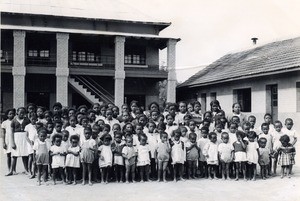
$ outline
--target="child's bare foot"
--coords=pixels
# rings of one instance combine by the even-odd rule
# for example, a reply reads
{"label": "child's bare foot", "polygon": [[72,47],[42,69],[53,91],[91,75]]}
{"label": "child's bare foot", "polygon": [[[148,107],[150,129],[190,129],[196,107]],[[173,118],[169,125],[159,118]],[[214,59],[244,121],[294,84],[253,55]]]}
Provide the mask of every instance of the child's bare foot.
{"label": "child's bare foot", "polygon": [[256,178],[253,178],[250,180],[255,181],[256,181]]}
{"label": "child's bare foot", "polygon": [[73,185],[76,185],[78,183],[75,181],[74,180]]}
{"label": "child's bare foot", "polygon": [[9,173],[4,176],[12,176],[13,174],[13,172],[9,172]]}
{"label": "child's bare foot", "polygon": [[140,181],[143,183],[146,181],[142,180]]}
{"label": "child's bare foot", "polygon": [[105,184],[108,184],[108,181],[105,181]]}
{"label": "child's bare foot", "polygon": [[291,175],[289,174],[286,176],[289,178],[291,178]]}
{"label": "child's bare foot", "polygon": [[37,186],[40,186],[41,185],[41,181],[38,181]]}
{"label": "child's bare foot", "polygon": [[31,179],[35,178],[35,175],[32,175],[28,178]]}
{"label": "child's bare foot", "polygon": [[184,180],[181,176],[179,179],[179,181],[185,181],[185,178]]}
{"label": "child's bare foot", "polygon": [[136,183],[135,179],[134,181],[133,179],[133,183]]}
{"label": "child's bare foot", "polygon": [[166,179],[162,180],[165,182],[163,183],[167,183],[167,180]]}
{"label": "child's bare foot", "polygon": [[175,179],[172,181],[177,182],[177,180]]}
{"label": "child's bare foot", "polygon": [[214,180],[219,180],[219,178],[218,177],[214,177]]}
{"label": "child's bare foot", "polygon": [[239,180],[238,176],[236,179],[235,177],[235,181],[238,181]]}
{"label": "child's bare foot", "polygon": [[157,182],[160,182],[160,179],[158,179]]}
{"label": "child's bare foot", "polygon": [[282,174],[281,177],[281,179],[285,176]]}
{"label": "child's bare foot", "polygon": [[225,177],[222,177],[222,180],[225,180]]}
{"label": "child's bare foot", "polygon": [[56,185],[56,182],[54,180],[53,185]]}
{"label": "child's bare foot", "polygon": [[85,181],[82,181],[82,185],[85,185],[86,184]]}
{"label": "child's bare foot", "polygon": [[129,181],[126,181],[126,184],[129,184]]}
{"label": "child's bare foot", "polygon": [[89,180],[89,185],[92,186],[94,184],[90,181]]}
{"label": "child's bare foot", "polygon": [[47,182],[43,182],[44,185],[47,186],[48,186],[48,183]]}
{"label": "child's bare foot", "polygon": [[214,178],[210,177],[208,178],[211,180]]}

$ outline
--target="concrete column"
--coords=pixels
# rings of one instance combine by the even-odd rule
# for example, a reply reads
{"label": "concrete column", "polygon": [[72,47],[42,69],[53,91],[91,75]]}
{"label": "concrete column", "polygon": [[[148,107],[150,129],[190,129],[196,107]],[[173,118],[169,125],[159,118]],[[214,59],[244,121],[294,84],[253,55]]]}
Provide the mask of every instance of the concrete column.
{"label": "concrete column", "polygon": [[173,39],[169,39],[167,43],[167,57],[168,71],[168,75],[167,94],[167,102],[176,102],[176,80],[177,82],[175,69],[176,55],[176,45],[177,41]]}
{"label": "concrete column", "polygon": [[120,108],[124,102],[124,82],[125,76],[124,65],[125,45],[125,37],[120,36],[116,36],[115,39],[115,84],[114,95],[115,99],[114,104]]}
{"label": "concrete column", "polygon": [[13,81],[13,107],[16,108],[20,107],[25,105],[25,77],[26,73],[25,62],[25,38],[26,32],[24,31],[19,31],[15,30],[13,33],[14,40],[13,53],[13,65],[12,69]]}
{"label": "concrete column", "polygon": [[68,105],[68,78],[69,74],[68,61],[69,52],[68,54],[68,46],[69,34],[63,33],[58,33],[56,34],[57,48],[57,57],[56,78],[56,101],[61,103],[64,107]]}

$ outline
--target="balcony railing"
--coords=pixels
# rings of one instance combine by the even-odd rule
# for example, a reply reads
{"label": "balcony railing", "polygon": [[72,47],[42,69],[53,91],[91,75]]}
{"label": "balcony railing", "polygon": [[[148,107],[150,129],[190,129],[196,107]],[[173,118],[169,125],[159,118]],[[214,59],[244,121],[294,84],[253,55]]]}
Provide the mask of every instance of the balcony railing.
{"label": "balcony railing", "polygon": [[2,51],[1,54],[1,65],[13,65],[13,52],[11,51]]}
{"label": "balcony railing", "polygon": [[95,56],[97,57],[86,59],[88,58],[78,58],[74,59],[72,55],[70,56],[69,57],[69,65],[72,66],[77,67],[75,66],[82,67],[80,66],[95,67],[114,67],[115,61],[115,57],[112,55],[107,55]]}
{"label": "balcony railing", "polygon": [[55,67],[56,65],[56,54],[50,54],[49,57],[42,57],[36,56],[32,57],[30,56],[26,56],[26,58],[25,65],[28,66],[38,66]]}

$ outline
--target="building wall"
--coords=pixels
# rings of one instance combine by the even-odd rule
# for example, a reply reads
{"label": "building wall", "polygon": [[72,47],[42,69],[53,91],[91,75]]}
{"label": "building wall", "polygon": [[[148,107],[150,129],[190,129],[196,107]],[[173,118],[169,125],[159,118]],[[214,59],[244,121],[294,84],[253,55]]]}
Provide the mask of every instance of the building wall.
{"label": "building wall", "polygon": [[[210,110],[210,93],[216,92],[217,96],[216,98],[220,103],[222,108],[225,112],[227,114],[231,113],[232,109],[232,105],[235,101],[234,100],[233,90],[247,88],[251,88],[251,112],[245,114],[249,115],[252,114],[257,117],[257,125],[260,125],[263,121],[263,117],[267,110],[268,105],[267,98],[266,85],[278,84],[278,120],[284,122],[285,119],[289,117],[294,120],[295,128],[300,131],[300,113],[296,111],[296,82],[300,82],[300,72],[292,73],[287,73],[283,74],[257,78],[248,79],[226,83],[200,87],[196,89],[188,89],[191,97],[197,94],[199,102],[201,99],[201,94],[206,92],[207,98],[206,100],[207,104],[206,110]],[[190,96],[185,99],[191,98]],[[184,91],[181,88],[180,91]]]}

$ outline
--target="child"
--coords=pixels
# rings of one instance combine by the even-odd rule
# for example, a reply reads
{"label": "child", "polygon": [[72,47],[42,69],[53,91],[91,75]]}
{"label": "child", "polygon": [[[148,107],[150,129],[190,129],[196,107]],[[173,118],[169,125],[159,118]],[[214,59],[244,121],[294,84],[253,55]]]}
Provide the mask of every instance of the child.
{"label": "child", "polygon": [[141,182],[145,182],[144,175],[146,175],[146,181],[149,181],[149,169],[151,153],[149,145],[146,144],[148,138],[147,137],[145,134],[140,134],[139,137],[139,144],[137,147],[137,154],[138,152],[137,159],[137,166],[139,167],[139,171],[141,180]]}
{"label": "child", "polygon": [[229,134],[228,132],[229,136],[229,143],[232,144],[237,141],[236,133],[237,131],[238,125],[236,123],[232,122],[230,122],[229,125]]}
{"label": "child", "polygon": [[229,136],[227,132],[223,132],[221,135],[222,143],[219,144],[218,148],[218,152],[220,161],[222,168],[222,180],[229,179],[229,166],[233,159],[233,149],[234,151],[233,145],[229,143]]}
{"label": "child", "polygon": [[151,170],[151,177],[153,181],[156,176],[157,173],[156,166],[157,166],[156,161],[155,152],[158,142],[159,138],[160,138],[158,133],[155,132],[156,126],[157,125],[153,122],[149,122],[147,125],[148,129],[148,133],[147,131],[146,135],[148,139],[147,142],[149,146],[151,153],[151,158],[150,162]]}
{"label": "child", "polygon": [[28,169],[31,175],[30,177],[31,179],[35,177],[35,171],[33,163],[33,150],[32,148],[35,140],[38,138],[37,133],[36,125],[37,117],[35,113],[32,113],[29,118],[31,122],[30,124],[26,125],[24,131],[26,131],[27,132],[28,146],[29,161],[28,162]]}
{"label": "child", "polygon": [[[213,100],[213,102],[212,100],[210,104],[211,110],[212,120],[213,122],[222,118],[223,117],[225,117],[225,113],[221,108],[220,104],[218,100]],[[205,114],[204,117],[205,119]]]}
{"label": "child", "polygon": [[218,121],[215,122],[215,127],[214,131],[217,135],[217,140],[218,144],[222,143],[222,134],[224,131],[222,123],[218,120]]}
{"label": "child", "polygon": [[65,158],[66,152],[65,147],[63,147],[61,146],[62,136],[59,134],[55,134],[53,137],[53,144],[50,149],[50,154],[52,157],[52,164],[51,164],[53,171],[53,184],[56,185],[56,177],[59,172],[61,177],[64,185],[65,184],[65,177],[63,168],[65,167]]}
{"label": "child", "polygon": [[136,147],[133,147],[133,139],[132,137],[128,135],[126,138],[126,145],[123,149],[122,151],[122,155],[125,159],[125,163],[126,173],[125,172],[126,183],[129,183],[129,178],[131,172],[131,174],[133,183],[135,183],[135,169],[136,165],[135,162],[137,154],[137,150]]}
{"label": "child", "polygon": [[187,143],[189,140],[188,136],[187,132],[188,134],[188,129],[184,126],[180,126],[180,130],[181,134],[180,141],[184,142],[182,143]]}
{"label": "child", "polygon": [[218,163],[218,148],[217,137],[216,133],[212,132],[210,133],[209,134],[209,138],[210,142],[207,143],[203,149],[203,153],[206,158],[207,163],[208,167],[208,175],[210,179],[212,179],[211,175],[213,174],[213,178],[215,179],[219,179],[216,176],[217,169]]}
{"label": "child", "polygon": [[181,101],[178,105],[179,105],[179,112],[177,113],[175,117],[175,121],[177,125],[183,125],[184,123],[183,118],[187,113],[186,106],[187,106],[185,102]]}
{"label": "child", "polygon": [[70,184],[72,180],[71,177],[72,174],[73,176],[73,185],[76,185],[77,183],[77,171],[80,167],[80,157],[79,159],[80,148],[78,144],[79,144],[79,138],[77,135],[73,135],[70,139],[71,146],[67,149],[67,153],[66,160],[65,164],[67,169],[67,177]]}
{"label": "child", "polygon": [[108,184],[108,180],[110,169],[112,166],[113,155],[112,153],[111,144],[112,138],[110,134],[106,134],[102,136],[103,145],[102,145],[98,148],[99,158],[99,166],[101,170],[101,182],[107,184]]}
{"label": "child", "polygon": [[257,168],[259,153],[259,149],[258,151],[259,146],[256,140],[257,138],[257,136],[255,132],[254,131],[250,131],[247,137],[248,137],[248,144],[246,148],[246,154],[248,163],[248,167],[249,179],[252,179],[250,180],[254,181],[256,180]]}
{"label": "child", "polygon": [[17,156],[18,157],[22,157],[23,164],[25,169],[25,174],[28,174],[28,147],[27,134],[24,129],[26,125],[30,124],[30,122],[25,113],[26,111],[24,107],[21,107],[17,109],[17,116],[12,120],[11,125],[11,146],[12,150],[11,151],[12,159],[12,163],[10,171],[7,175],[8,176],[14,175],[13,174],[16,169]]}
{"label": "child", "polygon": [[197,163],[199,157],[199,153],[200,149],[197,145],[196,140],[197,142],[197,135],[193,132],[189,134],[189,140],[186,144],[186,150],[187,154],[186,158],[187,160],[187,171],[188,173],[187,178],[189,178],[191,176],[192,179],[196,179],[196,175]]}
{"label": "child", "polygon": [[252,115],[251,114],[248,118],[248,122],[250,123],[250,131],[253,131],[257,133],[258,135],[260,133],[260,129],[255,127],[256,121],[256,117]]}
{"label": "child", "polygon": [[273,172],[275,176],[276,174],[277,165],[278,157],[278,153],[277,148],[281,146],[280,138],[285,134],[282,131],[282,123],[278,120],[274,122],[274,129],[276,130],[271,133],[273,146],[273,158],[274,156],[273,165]]}
{"label": "child", "polygon": [[185,161],[186,153],[185,147],[184,143],[180,140],[181,134],[181,130],[179,129],[175,130],[174,139],[171,144],[172,149],[171,150],[172,163],[174,167],[174,182],[177,182],[177,174],[179,174],[179,180],[181,181],[185,181],[182,176],[183,176],[183,165]]}
{"label": "child", "polygon": [[242,172],[244,177],[245,182],[246,180],[246,174],[245,163],[247,160],[246,155],[246,151],[247,141],[243,140],[244,136],[244,133],[241,131],[237,131],[236,134],[237,142],[236,140],[233,144],[234,150],[234,157],[236,177],[235,180],[237,181],[239,178],[239,172]]}
{"label": "child", "polygon": [[227,119],[230,120],[231,120],[233,116],[237,116],[239,119],[240,124],[241,122],[241,126],[246,120],[247,122],[247,118],[246,115],[241,112],[242,108],[240,104],[241,103],[234,103],[232,106],[232,114],[228,115]]}
{"label": "child", "polygon": [[44,126],[47,122],[45,118],[44,117],[44,113],[45,109],[41,106],[38,106],[36,111],[37,117],[38,118],[37,123],[39,122],[43,123]]}
{"label": "child", "polygon": [[[290,175],[291,171],[290,167],[295,164],[295,149],[292,144],[288,143],[290,142],[290,139],[288,135],[284,135],[280,137],[281,146],[277,149],[278,153],[278,164],[281,165],[281,178],[283,178],[285,174],[286,174],[289,179],[291,177]],[[284,172],[286,171],[286,173]],[[276,127],[275,128],[276,130]]]}
{"label": "child", "polygon": [[166,172],[168,164],[170,157],[171,148],[169,143],[168,142],[168,135],[166,132],[162,132],[160,136],[161,136],[161,140],[162,141],[158,142],[156,150],[156,155],[158,166],[158,179],[157,181],[159,182],[161,178],[161,172],[163,172],[163,181],[166,182],[167,182],[166,177]]}
{"label": "child", "polygon": [[88,182],[91,187],[92,183],[92,171],[91,166],[94,160],[94,154],[96,150],[96,142],[95,140],[91,138],[92,134],[92,129],[88,127],[84,129],[85,140],[82,141],[81,147],[81,151],[80,156],[82,164],[82,176],[83,182],[82,180],[82,185],[85,185],[86,183],[85,178],[86,180],[86,170],[88,173]]}
{"label": "child", "polygon": [[[6,111],[7,120],[3,121],[1,125],[3,136],[3,147],[7,156],[7,163],[8,171],[11,171],[11,123],[15,115],[15,109],[10,109]],[[15,168],[14,170],[13,168],[12,173],[15,174],[16,172]]]}
{"label": "child", "polygon": [[267,141],[267,139],[263,137],[262,137],[258,139],[259,147],[259,162],[258,160],[261,170],[261,177],[264,181],[267,177],[267,173],[269,168],[270,162],[270,149],[266,147]]}
{"label": "child", "polygon": [[201,105],[199,101],[195,101],[193,104],[194,106],[193,108],[194,110],[191,114],[194,121],[198,124],[200,124],[200,122],[201,122],[203,118],[203,114],[201,112]]}
{"label": "child", "polygon": [[35,141],[34,144],[33,148],[34,152],[34,157],[37,167],[37,175],[38,185],[41,185],[41,175],[43,175],[43,181],[47,186],[46,179],[46,175],[49,162],[49,154],[50,146],[45,142],[47,135],[47,130],[44,128],[42,128],[38,130],[38,140]]}
{"label": "child", "polygon": [[167,124],[165,125],[164,123],[163,126],[165,127],[164,132],[165,130],[168,135],[168,139],[171,139],[172,136],[173,138],[174,132],[177,128],[178,130],[178,126],[176,125],[174,125],[174,119],[172,115],[171,114],[167,114],[166,117]]}
{"label": "child", "polygon": [[203,153],[204,148],[207,143],[209,143],[209,139],[207,138],[209,130],[208,127],[202,127],[201,130],[201,137],[198,141],[197,143],[199,148],[200,148],[199,160],[199,164],[200,176],[201,178],[206,177],[207,179],[208,175],[208,172],[206,158]]}
{"label": "child", "polygon": [[122,133],[120,132],[115,132],[114,135],[114,143],[112,143],[113,160],[113,164],[115,176],[116,180],[118,183],[122,181],[124,182],[124,161],[122,155],[122,150],[125,144],[123,140],[122,139]]}
{"label": "child", "polygon": [[[71,116],[70,118],[69,116],[69,126],[67,126],[65,130],[67,130],[69,133],[70,137],[73,135],[77,135],[79,136],[78,130],[78,126],[76,126],[77,122],[76,118],[75,116]],[[80,141],[83,140],[85,139],[80,139]]]}
{"label": "child", "polygon": [[[94,155],[94,160],[92,164],[92,177],[93,181],[97,182],[98,184],[100,177],[100,173],[99,160],[99,156],[98,152],[95,152]],[[94,139],[96,143],[96,149],[97,151],[99,147],[102,143],[99,137],[100,129],[101,129],[99,125],[98,124],[94,124],[92,128],[92,139]],[[106,132],[107,135],[110,132]]]}
{"label": "child", "polygon": [[269,125],[269,129],[270,133],[273,133],[275,130],[274,125],[272,123],[272,115],[268,113],[267,112],[264,116],[264,123],[267,123]]}
{"label": "child", "polygon": [[[106,116],[105,121],[104,119],[105,124],[109,124],[111,128],[112,128],[115,123],[116,124],[119,124],[119,121],[117,119],[113,118],[113,113],[111,109],[107,109],[106,112]],[[113,137],[113,133],[112,129],[111,130],[109,134]]]}

